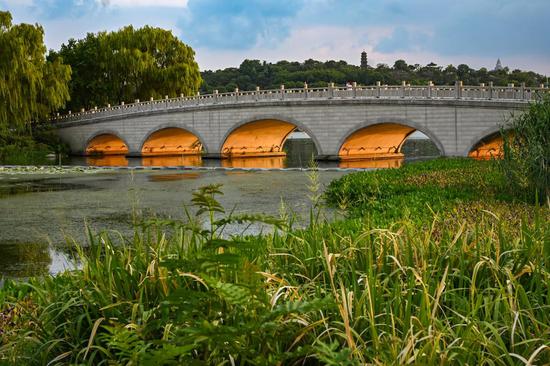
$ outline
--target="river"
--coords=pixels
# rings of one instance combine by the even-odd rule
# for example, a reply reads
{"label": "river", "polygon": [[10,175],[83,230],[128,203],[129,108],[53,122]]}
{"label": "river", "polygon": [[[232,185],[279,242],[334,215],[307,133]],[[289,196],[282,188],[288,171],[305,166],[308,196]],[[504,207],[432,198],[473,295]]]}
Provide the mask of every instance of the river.
{"label": "river", "polygon": [[[190,205],[193,191],[203,186],[211,184],[221,184],[223,193],[218,199],[224,207],[237,213],[261,213],[278,216],[283,205],[287,213],[296,215],[298,224],[306,224],[307,213],[311,206],[310,194],[311,174],[306,171],[294,170],[262,170],[258,171],[238,170],[158,170],[147,169],[143,170],[108,170],[91,173],[45,174],[0,174],[0,276],[21,278],[48,273],[55,273],[73,266],[66,253],[68,248],[75,243],[86,245],[86,225],[96,232],[104,230],[126,233],[132,231],[132,217],[136,214],[146,217],[184,218],[184,205]],[[233,166],[266,168],[307,167],[311,160],[312,144],[310,140],[294,141],[288,151],[288,159],[268,158],[251,160],[234,165],[214,160],[202,160],[199,166]],[[321,191],[334,179],[349,172],[336,169],[338,163],[319,164],[321,170],[316,173]],[[369,168],[396,167],[404,162],[384,160],[379,162],[371,161],[344,167],[365,167]],[[239,233],[246,229],[248,233],[256,233],[267,229],[258,225],[250,227],[235,225],[228,228],[227,234]],[[409,146],[409,157],[425,153]],[[74,157],[72,164],[94,163]],[[139,161],[129,159],[126,165],[140,165]],[[334,210],[326,210],[327,215],[338,215]]]}

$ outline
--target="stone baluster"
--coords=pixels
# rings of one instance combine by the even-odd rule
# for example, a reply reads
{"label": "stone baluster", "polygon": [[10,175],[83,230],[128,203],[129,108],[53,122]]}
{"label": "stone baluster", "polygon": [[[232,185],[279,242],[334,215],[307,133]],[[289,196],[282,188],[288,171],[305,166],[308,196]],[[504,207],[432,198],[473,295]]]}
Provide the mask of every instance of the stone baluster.
{"label": "stone baluster", "polygon": [[283,83],[280,87],[280,91],[281,97],[280,95],[281,100],[284,100],[285,92],[285,87]]}
{"label": "stone baluster", "polygon": [[432,94],[433,82],[431,81],[429,81],[427,87],[427,98],[430,99],[432,98]]}
{"label": "stone baluster", "polygon": [[357,96],[357,82],[354,81],[352,84],[353,96],[353,98],[356,98]]}
{"label": "stone baluster", "polygon": [[525,100],[526,94],[525,89],[526,85],[525,82],[522,82],[520,86],[520,98],[521,100]]}
{"label": "stone baluster", "polygon": [[461,81],[456,81],[455,84],[455,98],[457,99],[461,99],[462,97],[462,92],[463,82]]}
{"label": "stone baluster", "polygon": [[235,94],[235,101],[238,101],[239,88],[237,87],[234,92]]}
{"label": "stone baluster", "polygon": [[402,81],[401,86],[401,90],[400,92],[401,98],[405,98],[405,89],[407,84],[406,81]]}
{"label": "stone baluster", "polygon": [[376,83],[376,98],[380,98],[381,96],[381,83],[382,82],[378,81]]}
{"label": "stone baluster", "polygon": [[491,82],[489,82],[488,93],[488,98],[489,100],[493,99],[493,90],[494,84],[491,80]]}
{"label": "stone baluster", "polygon": [[218,102],[218,95],[219,97],[218,93],[219,94],[218,90],[214,90],[213,92],[214,96],[214,103],[217,104]]}
{"label": "stone baluster", "polygon": [[308,86],[307,82],[304,82],[304,86],[303,87],[305,95],[306,100],[308,97]]}
{"label": "stone baluster", "polygon": [[331,99],[334,97],[334,83],[332,82],[331,81],[328,85],[328,94],[329,94],[328,98]]}

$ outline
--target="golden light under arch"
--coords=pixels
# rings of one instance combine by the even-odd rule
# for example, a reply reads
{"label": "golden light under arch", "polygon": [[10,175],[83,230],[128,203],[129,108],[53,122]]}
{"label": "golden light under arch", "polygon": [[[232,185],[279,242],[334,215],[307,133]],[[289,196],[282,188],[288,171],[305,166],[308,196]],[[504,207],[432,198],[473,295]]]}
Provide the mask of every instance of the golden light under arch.
{"label": "golden light under arch", "polygon": [[287,136],[297,128],[294,124],[274,119],[263,119],[247,123],[233,130],[226,139],[222,147],[221,153],[223,158],[240,157],[280,156],[286,155],[282,148]]}
{"label": "golden light under arch", "polygon": [[404,156],[400,151],[403,144],[407,137],[417,129],[396,123],[382,123],[365,127],[354,132],[346,139],[340,148],[339,153],[339,157],[343,160],[386,158],[395,158]]}
{"label": "golden light under arch", "polygon": [[152,133],[143,144],[141,151],[142,156],[180,155],[196,155],[202,153],[202,145],[198,137],[192,133],[184,129],[172,127],[161,129]]}
{"label": "golden light under arch", "polygon": [[503,148],[503,139],[499,132],[499,134],[495,134],[488,137],[479,142],[469,153],[468,156],[475,159],[485,160],[493,158],[499,159],[502,158],[504,153]]}
{"label": "golden light under arch", "polygon": [[129,150],[128,147],[124,141],[116,135],[108,133],[104,133],[96,136],[87,143],[85,154],[88,155],[123,155],[127,154]]}

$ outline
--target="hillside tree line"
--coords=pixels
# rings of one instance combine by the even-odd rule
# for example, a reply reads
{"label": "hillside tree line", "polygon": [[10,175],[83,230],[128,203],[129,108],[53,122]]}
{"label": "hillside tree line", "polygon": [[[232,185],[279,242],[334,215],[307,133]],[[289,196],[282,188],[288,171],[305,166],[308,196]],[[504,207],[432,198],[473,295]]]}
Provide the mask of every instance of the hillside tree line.
{"label": "hillside tree line", "polygon": [[258,86],[262,89],[278,89],[282,83],[287,88],[302,88],[306,81],[309,87],[324,87],[331,82],[341,86],[354,81],[361,85],[374,85],[377,81],[390,85],[395,85],[405,81],[413,85],[424,85],[431,81],[437,85],[452,85],[458,80],[463,81],[465,85],[476,85],[492,82],[496,85],[504,86],[514,82],[517,86],[524,82],[527,86],[538,86],[542,83],[547,83],[547,77],[531,71],[511,70],[505,67],[500,70],[489,70],[485,68],[474,69],[465,64],[442,66],[431,63],[424,66],[417,64],[412,65],[403,60],[397,60],[392,67],[385,64],[379,64],[375,67],[362,67],[350,64],[344,61],[329,61],[323,62],[309,59],[303,62],[280,61],[275,63],[270,63],[258,60],[244,60],[238,68],[234,67],[213,71],[206,71],[202,72],[203,83],[201,87],[201,92],[210,94],[214,90],[221,92],[229,92],[238,88],[242,90],[253,90]]}

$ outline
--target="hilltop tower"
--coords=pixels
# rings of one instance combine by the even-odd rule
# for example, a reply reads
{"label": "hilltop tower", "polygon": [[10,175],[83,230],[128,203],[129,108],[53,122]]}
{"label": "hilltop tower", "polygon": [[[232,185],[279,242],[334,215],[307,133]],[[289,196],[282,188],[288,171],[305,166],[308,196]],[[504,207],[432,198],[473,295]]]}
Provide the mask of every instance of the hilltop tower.
{"label": "hilltop tower", "polygon": [[367,56],[367,52],[365,51],[364,50],[361,54],[361,62],[360,64],[361,68],[367,68],[368,64]]}
{"label": "hilltop tower", "polygon": [[494,71],[499,71],[503,69],[500,58],[498,58],[497,61],[496,65],[494,69]]}

